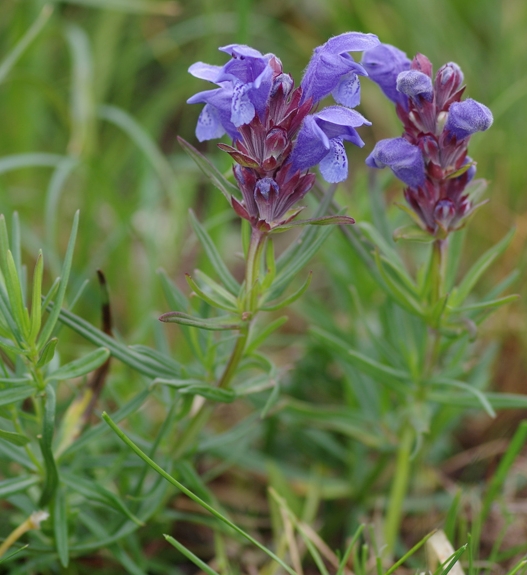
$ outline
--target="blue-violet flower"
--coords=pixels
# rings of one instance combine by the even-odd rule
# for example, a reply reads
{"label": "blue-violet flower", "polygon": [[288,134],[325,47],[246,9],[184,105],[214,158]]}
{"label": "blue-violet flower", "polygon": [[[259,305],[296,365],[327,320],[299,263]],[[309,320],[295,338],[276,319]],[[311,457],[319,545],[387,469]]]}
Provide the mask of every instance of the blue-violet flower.
{"label": "blue-violet flower", "polygon": [[411,63],[402,52],[388,45],[380,45],[364,53],[362,63],[371,78],[378,84],[389,99],[396,104],[396,111],[405,128],[402,137],[379,141],[365,162],[372,168],[390,167],[394,174],[406,184],[405,193],[406,200],[417,215],[422,227],[437,238],[445,238],[449,232],[463,227],[467,217],[481,204],[475,205],[466,190],[476,171],[474,163],[466,154],[471,134],[488,129],[492,123],[492,114],[487,107],[471,99],[460,101],[464,91],[462,71],[456,63],[448,63],[441,67],[433,78],[431,62],[419,53]]}
{"label": "blue-violet flower", "polygon": [[[273,54],[264,55],[251,47],[233,44],[219,49],[231,55],[231,59],[223,66],[214,66],[199,62],[188,68],[192,75],[216,84],[217,88],[195,94],[187,102],[205,104],[198,120],[196,135],[200,141],[218,138],[226,134],[233,140],[233,145],[219,144],[220,148],[230,154],[235,162],[234,175],[242,194],[242,202],[232,197],[231,202],[236,212],[251,223],[253,227],[268,231],[286,223],[297,215],[301,209],[292,210],[294,204],[303,198],[314,184],[315,176],[307,170],[319,164],[323,178],[332,183],[343,181],[347,176],[348,167],[344,140],[360,147],[364,145],[356,130],[360,125],[371,125],[366,119],[351,108],[359,104],[360,96],[359,77],[368,74],[347,52],[368,50],[380,43],[375,35],[350,32],[331,39],[322,46],[316,48],[299,86],[295,88],[293,78],[283,71],[281,61]],[[331,93],[338,104],[316,112],[317,104]]]}

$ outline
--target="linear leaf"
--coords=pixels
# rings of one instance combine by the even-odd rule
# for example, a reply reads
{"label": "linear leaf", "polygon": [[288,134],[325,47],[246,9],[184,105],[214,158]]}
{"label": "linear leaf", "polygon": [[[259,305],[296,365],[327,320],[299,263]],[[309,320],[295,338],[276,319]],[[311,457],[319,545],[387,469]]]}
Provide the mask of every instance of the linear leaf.
{"label": "linear leaf", "polygon": [[40,482],[41,479],[37,475],[25,476],[20,476],[19,476],[1,481],[0,482],[0,499],[5,499],[10,496],[26,490]]}
{"label": "linear leaf", "polygon": [[5,57],[0,65],[0,84],[4,81],[9,72],[42,30],[49,19],[54,9],[48,4],[43,7],[39,15],[35,21],[17,43],[8,55]]}
{"label": "linear leaf", "polygon": [[225,286],[233,295],[237,296],[240,291],[240,285],[231,274],[220,255],[212,239],[205,229],[200,223],[191,209],[189,212],[190,222],[192,227],[204,249],[209,260],[214,269]]}
{"label": "linear leaf", "polygon": [[266,547],[216,510],[200,498],[165,471],[150,458],[132,441],[121,431],[108,415],[105,411],[102,416],[105,421],[122,441],[129,447],[146,463],[166,480],[181,491],[191,499],[209,512],[220,521],[231,528],[274,560],[291,575],[298,575],[276,555]]}
{"label": "linear leaf", "polygon": [[47,342],[51,335],[59,317],[64,298],[71,269],[73,254],[78,227],[79,217],[79,210],[75,214],[71,233],[67,248],[62,270],[60,283],[55,303],[40,335],[37,343],[38,347],[42,347]]}
{"label": "linear leaf", "polygon": [[19,169],[37,167],[55,167],[61,163],[65,158],[65,156],[49,153],[42,153],[36,152],[34,153],[28,153],[3,156],[0,160],[0,174]]}
{"label": "linear leaf", "polygon": [[222,316],[214,318],[201,318],[180,312],[168,312],[160,316],[159,320],[168,323],[175,323],[195,327],[202,329],[216,331],[231,330],[240,329],[242,322],[238,316]]}
{"label": "linear leaf", "polygon": [[7,431],[0,429],[0,439],[8,442],[18,446],[23,446],[30,442],[30,439],[26,436],[18,433]]}
{"label": "linear leaf", "polygon": [[51,501],[55,494],[59,480],[58,472],[55,461],[52,448],[52,444],[55,422],[56,398],[54,388],[48,383],[45,389],[45,399],[44,418],[42,436],[40,440],[39,439],[46,472],[45,477],[44,484],[39,503],[40,507],[44,507]]}
{"label": "linear leaf", "polygon": [[11,387],[0,391],[0,406],[12,404],[31,396],[36,392],[35,388],[31,385],[20,385],[22,386]]}
{"label": "linear leaf", "polygon": [[67,567],[69,563],[68,525],[68,520],[65,491],[59,487],[56,492],[53,503],[52,510],[53,532],[54,532],[55,546],[61,563],[63,567]]}
{"label": "linear leaf", "polygon": [[71,379],[85,375],[93,371],[102,365],[107,360],[110,355],[110,351],[106,348],[98,348],[84,356],[60,367],[60,368],[48,375],[48,380],[62,380]]}
{"label": "linear leaf", "polygon": [[481,256],[467,273],[459,285],[457,289],[453,291],[451,299],[451,306],[456,307],[461,305],[470,293],[481,276],[492,263],[499,256],[505,251],[513,237],[515,230],[513,227],[502,240],[489,249],[486,253]]}
{"label": "linear leaf", "polygon": [[113,356],[140,373],[152,378],[165,375],[167,370],[163,367],[158,370],[152,367],[152,361],[149,366],[144,363],[139,353],[134,353],[131,349],[117,341],[78,316],[66,310],[60,310],[59,316],[59,320],[89,341],[97,345],[107,348]]}
{"label": "linear leaf", "polygon": [[220,190],[230,204],[231,202],[231,193],[235,196],[239,196],[239,192],[238,188],[228,181],[218,169],[202,154],[193,146],[189,142],[178,136],[178,141],[183,148],[190,156],[204,173],[210,180],[214,186]]}

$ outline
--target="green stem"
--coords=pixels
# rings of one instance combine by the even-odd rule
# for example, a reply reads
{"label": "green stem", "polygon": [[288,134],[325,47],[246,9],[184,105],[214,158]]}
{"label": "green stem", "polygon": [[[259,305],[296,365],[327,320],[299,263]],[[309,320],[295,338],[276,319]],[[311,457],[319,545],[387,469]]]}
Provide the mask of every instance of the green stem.
{"label": "green stem", "polygon": [[[253,229],[247,256],[245,279],[245,291],[241,294],[242,316],[245,322],[242,328],[240,328],[239,335],[226,366],[216,385],[220,388],[225,389],[229,386],[243,357],[248,337],[250,323],[257,310],[259,293],[258,282],[262,254],[267,234],[257,229]],[[179,439],[175,448],[174,456],[175,460],[182,456],[193,443],[209,419],[214,409],[214,405],[208,402],[204,402]]]}
{"label": "green stem", "polygon": [[406,495],[408,489],[411,453],[414,434],[411,426],[407,423],[403,428],[398,449],[396,463],[395,476],[391,487],[386,514],[385,529],[385,540],[389,558],[393,553],[400,527],[402,517],[403,505]]}

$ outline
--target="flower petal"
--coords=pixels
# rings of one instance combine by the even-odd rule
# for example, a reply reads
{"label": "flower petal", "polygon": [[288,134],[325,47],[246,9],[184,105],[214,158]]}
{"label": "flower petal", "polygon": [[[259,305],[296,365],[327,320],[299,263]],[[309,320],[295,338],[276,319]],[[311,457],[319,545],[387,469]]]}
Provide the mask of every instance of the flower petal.
{"label": "flower petal", "polygon": [[325,180],[330,183],[336,183],[346,180],[348,173],[348,162],[346,152],[342,140],[338,138],[330,140],[331,148],[325,157],[320,161],[319,165],[320,171]]}
{"label": "flower petal", "polygon": [[397,76],[396,85],[397,90],[411,98],[416,99],[420,96],[429,102],[433,100],[434,92],[431,78],[425,74],[416,70],[403,71]]}
{"label": "flower petal", "polygon": [[291,154],[292,172],[301,171],[309,168],[317,164],[328,152],[331,146],[329,139],[323,131],[318,125],[314,116],[310,115],[305,118],[298,135],[296,143]]}
{"label": "flower petal", "polygon": [[263,56],[261,52],[246,45],[238,44],[231,44],[218,48],[219,50],[237,58],[244,58],[248,57],[253,58],[262,58]]}
{"label": "flower petal", "polygon": [[207,80],[215,83],[222,71],[222,67],[214,65],[207,64],[202,62],[196,62],[189,67],[188,72],[197,78]]}
{"label": "flower petal", "polygon": [[488,107],[472,99],[468,99],[462,102],[456,102],[451,105],[448,112],[448,118],[444,129],[452,134],[459,140],[466,138],[478,131],[485,131],[492,125],[493,119],[492,113]]}
{"label": "flower petal", "polygon": [[306,70],[301,83],[302,91],[302,102],[311,99],[316,103],[329,94],[337,87],[342,76],[354,71],[362,76],[366,72],[360,67],[347,52],[367,50],[378,44],[379,40],[375,35],[349,32],[333,38],[320,47],[316,48]]}
{"label": "flower petal", "polygon": [[341,54],[345,52],[363,51],[371,49],[380,44],[378,37],[374,34],[369,33],[347,32],[330,39],[321,47],[329,53],[336,54]]}
{"label": "flower petal", "polygon": [[220,115],[217,109],[209,104],[206,104],[199,116],[196,128],[196,135],[199,141],[202,142],[206,140],[214,139],[222,137],[226,131],[222,125]]}
{"label": "flower petal", "polygon": [[365,161],[367,165],[374,168],[381,168],[388,166],[396,176],[399,179],[410,187],[415,188],[422,186],[425,181],[425,169],[423,156],[421,151],[418,147],[411,144],[404,138],[393,138],[379,141],[372,152]]}
{"label": "flower petal", "polygon": [[396,84],[397,76],[402,72],[410,69],[411,62],[404,52],[388,44],[382,44],[364,52],[362,63],[370,78],[379,85],[383,92],[392,102],[398,103],[408,110],[408,105],[407,96],[397,91]]}
{"label": "flower petal", "polygon": [[332,92],[332,94],[336,102],[342,105],[350,108],[354,108],[360,104],[360,82],[356,72],[349,72],[341,77],[337,86]]}
{"label": "flower petal", "polygon": [[249,84],[244,84],[240,82],[240,83],[234,85],[233,88],[231,108],[231,114],[230,118],[234,126],[238,127],[242,125],[247,124],[255,117],[255,108],[249,98],[248,93],[252,86]]}

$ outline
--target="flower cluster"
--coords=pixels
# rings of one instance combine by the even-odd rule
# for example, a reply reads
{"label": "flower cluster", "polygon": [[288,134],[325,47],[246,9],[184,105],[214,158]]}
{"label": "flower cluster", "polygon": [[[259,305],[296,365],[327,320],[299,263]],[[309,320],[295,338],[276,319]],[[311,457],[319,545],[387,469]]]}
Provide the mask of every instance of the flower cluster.
{"label": "flower cluster", "polygon": [[396,104],[397,113],[404,126],[403,136],[379,141],[365,162],[372,168],[390,167],[394,174],[406,185],[405,198],[417,216],[421,227],[438,238],[446,237],[449,232],[461,228],[465,219],[477,207],[466,192],[467,185],[474,176],[476,171],[474,163],[466,154],[470,136],[476,132],[488,129],[492,123],[492,114],[487,107],[471,99],[460,101],[464,91],[462,70],[454,63],[448,63],[441,67],[433,79],[431,62],[419,53],[411,62],[401,50],[383,44],[364,52],[362,63],[370,78],[378,84],[389,99]]}
{"label": "flower cluster", "polygon": [[[219,49],[232,57],[224,66],[214,66],[198,62],[190,67],[189,72],[196,77],[210,81],[220,87],[193,95],[187,102],[205,104],[198,121],[196,135],[200,141],[218,138],[228,133],[234,145],[219,144],[220,148],[230,154],[235,162],[234,174],[243,196],[242,202],[232,196],[231,202],[237,213],[250,222],[253,227],[267,231],[287,223],[299,213],[300,209],[291,209],[314,185],[315,176],[307,171],[318,164],[323,177],[334,184],[347,178],[347,159],[343,142],[348,141],[358,146],[364,145],[356,130],[360,125],[371,125],[366,119],[353,109],[360,101],[359,76],[368,75],[362,65],[354,61],[349,52],[369,50],[380,43],[375,35],[349,32],[333,38],[315,50],[299,86],[295,88],[293,78],[283,71],[281,61],[273,54],[263,55],[255,49],[242,45],[230,45]],[[338,104],[316,112],[317,104],[331,93]]]}

